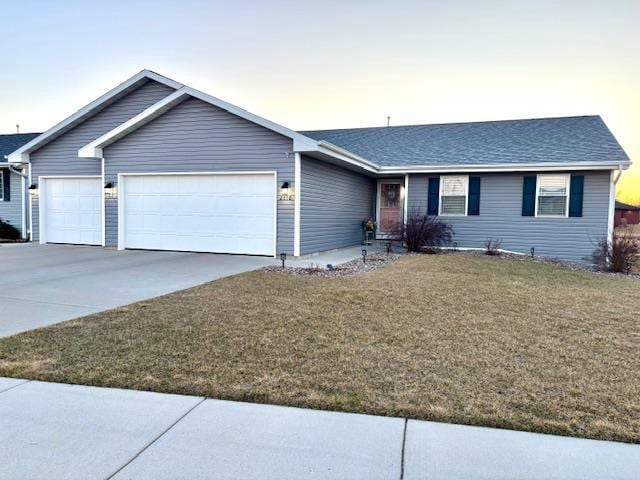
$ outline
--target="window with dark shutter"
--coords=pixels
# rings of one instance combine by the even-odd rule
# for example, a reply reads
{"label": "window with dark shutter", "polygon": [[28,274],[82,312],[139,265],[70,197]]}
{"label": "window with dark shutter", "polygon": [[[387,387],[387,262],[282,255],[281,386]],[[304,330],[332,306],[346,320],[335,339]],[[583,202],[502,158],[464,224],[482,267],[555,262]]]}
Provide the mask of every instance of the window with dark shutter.
{"label": "window with dark shutter", "polygon": [[480,215],[480,189],[481,177],[477,176],[470,176],[469,179],[469,186],[468,209],[468,215],[476,216]]}
{"label": "window with dark shutter", "polygon": [[571,175],[569,195],[570,195],[569,202],[569,217],[582,217],[583,213],[583,202],[584,180],[584,175]]}
{"label": "window with dark shutter", "polygon": [[536,188],[536,178],[535,174],[530,176],[523,176],[523,183],[522,216],[535,216]]}
{"label": "window with dark shutter", "polygon": [[440,181],[439,177],[430,177],[428,183],[428,199],[427,214],[437,216],[439,209],[439,187]]}
{"label": "window with dark shutter", "polygon": [[6,202],[10,201],[10,179],[9,175],[8,170],[0,170],[0,201],[4,201]]}

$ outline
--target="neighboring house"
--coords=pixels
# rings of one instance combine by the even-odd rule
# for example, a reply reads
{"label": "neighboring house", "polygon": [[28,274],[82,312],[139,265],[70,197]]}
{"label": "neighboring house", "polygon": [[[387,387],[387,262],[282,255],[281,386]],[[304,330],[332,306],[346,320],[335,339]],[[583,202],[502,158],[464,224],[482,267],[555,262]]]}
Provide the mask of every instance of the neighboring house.
{"label": "neighboring house", "polygon": [[0,220],[10,224],[20,231],[25,239],[27,233],[28,213],[25,184],[26,184],[25,176],[27,175],[27,170],[22,166],[10,166],[6,157],[12,152],[38,136],[40,133],[26,133],[24,134],[0,134]]}
{"label": "neighboring house", "polygon": [[616,201],[615,208],[615,219],[614,223],[616,227],[624,224],[627,225],[635,225],[640,223],[640,206],[634,206],[619,202]]}
{"label": "neighboring house", "polygon": [[145,69],[11,154],[10,161],[30,165],[31,231],[34,242],[103,245],[108,247],[268,255],[291,254],[296,256],[358,244],[362,239],[361,222],[372,215],[379,221],[379,239],[414,209],[437,216],[453,225],[457,247],[481,248],[488,237],[502,240],[502,249],[526,253],[533,247],[537,254],[580,260],[590,255],[598,238],[613,233],[615,172],[629,167],[629,159],[599,116],[297,132]]}

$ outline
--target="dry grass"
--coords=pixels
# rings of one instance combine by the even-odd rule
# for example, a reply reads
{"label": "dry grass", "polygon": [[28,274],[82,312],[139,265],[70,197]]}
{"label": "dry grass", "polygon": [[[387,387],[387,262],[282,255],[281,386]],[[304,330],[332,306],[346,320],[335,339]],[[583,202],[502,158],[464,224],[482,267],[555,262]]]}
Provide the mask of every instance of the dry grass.
{"label": "dry grass", "polygon": [[550,265],[451,254],[406,257],[381,270],[351,278],[300,277],[258,272],[240,275],[149,301],[0,340],[0,375],[55,381],[202,395],[221,398],[408,417],[633,442],[640,442],[640,280],[569,271]]}

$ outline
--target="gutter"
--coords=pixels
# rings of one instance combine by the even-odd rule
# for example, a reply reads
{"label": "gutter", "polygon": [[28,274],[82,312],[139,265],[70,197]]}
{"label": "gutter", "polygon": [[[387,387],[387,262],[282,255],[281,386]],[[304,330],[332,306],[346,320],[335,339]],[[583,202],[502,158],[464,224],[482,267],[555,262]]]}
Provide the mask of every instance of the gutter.
{"label": "gutter", "polygon": [[[472,172],[474,173],[538,171],[611,170],[617,170],[621,174],[622,170],[628,169],[631,162],[618,163],[610,162],[575,162],[571,163],[553,162],[545,162],[525,164],[482,164],[429,166],[411,165],[402,167],[394,166],[382,166],[377,164],[326,141],[318,141],[316,152],[331,156],[337,159],[359,167],[371,173],[382,175],[404,175],[412,173],[431,173],[435,174]],[[312,153],[310,151],[301,153]]]}
{"label": "gutter", "polygon": [[10,164],[8,167],[9,171],[13,173],[18,175],[24,179],[28,179],[28,175],[19,170],[16,170],[14,166]]}

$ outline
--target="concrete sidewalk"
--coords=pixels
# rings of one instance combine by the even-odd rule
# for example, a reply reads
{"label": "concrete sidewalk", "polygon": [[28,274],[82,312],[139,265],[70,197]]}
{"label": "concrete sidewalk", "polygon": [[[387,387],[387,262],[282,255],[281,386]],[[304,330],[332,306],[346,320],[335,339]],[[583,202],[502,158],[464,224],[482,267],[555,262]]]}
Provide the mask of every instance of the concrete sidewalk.
{"label": "concrete sidewalk", "polygon": [[0,479],[137,479],[293,479],[409,479],[636,479],[640,468],[640,446],[511,431],[391,418],[214,400],[197,397],[38,382],[0,378]]}

